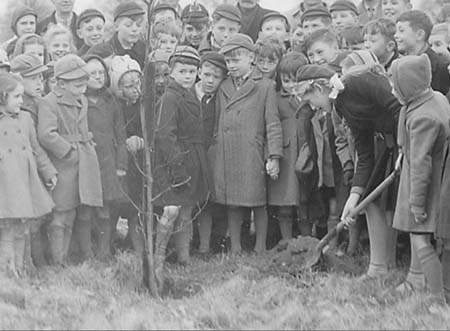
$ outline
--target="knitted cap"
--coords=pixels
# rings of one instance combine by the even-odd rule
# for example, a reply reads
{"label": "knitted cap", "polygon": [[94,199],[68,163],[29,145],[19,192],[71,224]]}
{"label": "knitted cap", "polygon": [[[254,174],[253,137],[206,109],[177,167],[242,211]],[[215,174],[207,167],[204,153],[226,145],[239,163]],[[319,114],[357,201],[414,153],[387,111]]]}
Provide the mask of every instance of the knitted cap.
{"label": "knitted cap", "polygon": [[101,18],[104,21],[102,22],[106,22],[106,20],[103,14],[99,10],[95,9],[87,9],[80,13],[80,14],[77,19],[76,24],[76,28],[79,29],[81,25],[82,22],[86,20],[91,19],[95,17]]}
{"label": "knitted cap", "polygon": [[357,15],[359,14],[356,6],[352,1],[346,0],[338,0],[331,4],[329,11],[330,13],[334,11],[351,11],[355,13]]}
{"label": "knitted cap", "polygon": [[80,57],[74,54],[68,54],[63,57],[56,62],[54,68],[54,73],[55,77],[60,79],[67,80],[74,80],[89,76],[85,68],[86,64]]}
{"label": "knitted cap", "polygon": [[351,59],[355,65],[364,65],[379,64],[379,62],[377,58],[371,51],[367,50],[357,50],[359,51],[354,51],[346,57]]}
{"label": "knitted cap", "polygon": [[201,58],[200,65],[201,66],[206,62],[210,63],[219,68],[223,70],[224,73],[227,73],[228,70],[226,64],[224,57],[224,56],[219,53],[214,51],[210,51],[203,54]]}
{"label": "knitted cap", "polygon": [[144,9],[139,6],[136,2],[124,2],[126,3],[121,3],[115,8],[113,13],[114,21],[115,22],[118,18],[122,17],[126,17],[138,15],[144,15],[145,13]]}
{"label": "knitted cap", "polygon": [[213,17],[215,15],[240,23],[242,18],[241,14],[239,10],[236,6],[228,4],[222,4],[218,6],[217,6],[213,13]]}
{"label": "knitted cap", "polygon": [[23,17],[29,15],[33,15],[36,19],[37,21],[37,14],[33,9],[26,6],[21,6],[17,8],[16,8],[13,13],[12,16],[11,27],[14,32],[17,33],[17,31],[16,26],[18,21]]}
{"label": "knitted cap", "polygon": [[312,64],[308,65],[306,65],[302,67],[297,71],[296,76],[296,81],[299,82],[317,79],[324,78],[331,78],[335,73],[334,71],[324,66],[323,66]]}
{"label": "knitted cap", "polygon": [[259,27],[259,30],[261,30],[264,23],[266,21],[272,18],[278,18],[282,19],[285,23],[286,24],[287,32],[291,31],[290,30],[290,25],[288,20],[286,16],[278,12],[274,11],[269,13],[268,13],[265,15],[264,15]]}
{"label": "knitted cap", "polygon": [[46,72],[49,68],[47,66],[43,65],[38,57],[32,54],[21,54],[12,59],[10,66],[11,66],[11,72],[19,74],[23,77],[29,77]]}
{"label": "knitted cap", "polygon": [[122,56],[116,56],[112,58],[110,65],[109,72],[111,83],[111,89],[113,93],[118,94],[119,92],[119,83],[122,78],[126,73],[131,72],[137,72],[142,75],[142,72],[139,63],[134,60],[128,55]]}
{"label": "knitted cap", "polygon": [[331,15],[327,8],[326,8],[322,6],[318,6],[306,10],[302,15],[301,17],[301,21],[303,24],[304,20],[313,18],[322,17],[327,17],[331,19]]}
{"label": "knitted cap", "polygon": [[174,54],[169,58],[169,62],[174,57],[182,57],[192,59],[197,61],[200,62],[200,57],[198,51],[194,48],[190,46],[185,45],[181,45],[176,47]]}
{"label": "knitted cap", "polygon": [[183,23],[189,23],[187,24],[198,23],[207,23],[209,20],[209,14],[206,8],[202,5],[198,3],[193,3],[195,4],[190,4],[185,7],[182,12],[181,17]]}
{"label": "knitted cap", "polygon": [[247,35],[239,33],[237,33],[225,41],[220,51],[220,54],[225,54],[233,50],[240,48],[245,48],[253,52],[255,51],[255,47],[252,39]]}

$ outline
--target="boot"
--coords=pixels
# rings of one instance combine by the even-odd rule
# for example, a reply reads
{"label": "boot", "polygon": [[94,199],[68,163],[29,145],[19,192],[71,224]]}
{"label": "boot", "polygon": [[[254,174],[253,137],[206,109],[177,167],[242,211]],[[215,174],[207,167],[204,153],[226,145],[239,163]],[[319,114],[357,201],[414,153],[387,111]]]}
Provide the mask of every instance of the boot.
{"label": "boot", "polygon": [[31,254],[31,235],[29,230],[29,228],[25,234],[25,238],[24,257],[25,272],[30,276],[33,277],[37,274],[37,269],[33,262]]}
{"label": "boot", "polygon": [[352,255],[354,255],[357,251],[359,246],[360,230],[360,223],[361,222],[357,221],[356,222],[353,226],[349,228],[349,241],[347,249],[347,254]]}
{"label": "boot", "polygon": [[52,259],[52,264],[57,265],[63,265],[65,256],[65,248],[68,249],[68,243],[66,248],[65,243],[65,227],[58,226],[54,225],[49,225],[48,228],[49,241],[50,251]]}
{"label": "boot", "polygon": [[23,276],[25,274],[24,267],[25,247],[25,235],[23,234],[21,235],[17,235],[15,238],[14,245],[14,249],[15,267],[17,272],[19,276]]}
{"label": "boot", "polygon": [[97,220],[98,224],[98,228],[99,232],[98,237],[98,245],[97,258],[103,261],[108,260],[111,256],[111,236],[112,230],[111,223],[110,219],[106,218],[100,218]]}
{"label": "boot", "polygon": [[91,234],[92,228],[91,219],[78,219],[75,229],[76,229],[76,238],[80,248],[81,256],[82,261],[88,260],[93,258],[92,241]]}
{"label": "boot", "polygon": [[[327,222],[327,226],[328,232],[330,232],[336,227],[339,222],[339,218],[336,216],[334,216],[330,215]],[[329,242],[329,246],[330,250],[336,250],[338,245],[338,236],[336,236]]]}
{"label": "boot", "polygon": [[43,239],[41,235],[40,229],[35,233],[31,233],[31,241],[30,245],[32,261],[37,268],[47,265],[48,263],[45,257],[43,242]]}

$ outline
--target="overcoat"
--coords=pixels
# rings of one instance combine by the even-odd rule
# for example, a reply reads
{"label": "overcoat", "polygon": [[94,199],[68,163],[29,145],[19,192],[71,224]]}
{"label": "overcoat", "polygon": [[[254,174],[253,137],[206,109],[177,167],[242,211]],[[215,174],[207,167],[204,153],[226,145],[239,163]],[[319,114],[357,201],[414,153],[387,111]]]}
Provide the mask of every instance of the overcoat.
{"label": "overcoat", "polygon": [[[155,172],[155,195],[163,194],[155,203],[162,206],[171,205],[191,206],[203,203],[208,199],[211,182],[209,175],[206,150],[204,124],[201,112],[201,106],[193,88],[188,90],[184,88],[172,79],[157,105],[157,120],[155,132],[156,159]],[[190,178],[189,182],[178,189],[168,189],[174,184],[178,184]]]}
{"label": "overcoat", "polygon": [[237,6],[241,12],[242,17],[241,22],[242,23],[240,32],[247,35],[251,37],[254,42],[256,42],[259,36],[259,32],[261,27],[261,23],[265,15],[272,11],[264,8],[263,8],[258,4],[253,8],[247,11],[242,9],[238,4]]}
{"label": "overcoat", "polygon": [[55,85],[55,89],[39,102],[38,125],[38,137],[41,144],[47,151],[51,160],[59,172],[58,183],[52,192],[57,211],[66,211],[77,208],[80,204],[97,207],[102,207],[102,191],[99,165],[92,134],[88,129],[88,102],[84,96],[77,101],[71,93]]}
{"label": "overcoat", "polygon": [[11,218],[39,218],[51,212],[54,206],[52,199],[41,180],[47,182],[58,173],[50,161],[47,155],[37,141],[36,133],[33,121],[28,113],[22,111],[17,114],[0,113],[0,172],[1,176],[0,191],[0,219]]}
{"label": "overcoat", "polygon": [[283,152],[283,141],[280,117],[277,106],[275,87],[275,83],[271,80],[264,78],[259,70],[254,69],[248,78],[238,90],[231,78],[227,78],[219,88],[217,94],[220,117],[219,119],[216,152],[214,163],[214,182],[216,198],[216,202],[227,205],[247,207],[256,207],[266,205],[268,199],[266,170],[265,165],[266,161],[269,157],[282,158]]}

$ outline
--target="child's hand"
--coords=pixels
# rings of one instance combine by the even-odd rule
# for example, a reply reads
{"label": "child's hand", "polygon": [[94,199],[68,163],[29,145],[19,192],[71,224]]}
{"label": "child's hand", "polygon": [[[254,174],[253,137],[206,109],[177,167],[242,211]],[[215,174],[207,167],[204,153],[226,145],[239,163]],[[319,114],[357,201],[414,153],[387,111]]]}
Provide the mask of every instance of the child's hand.
{"label": "child's hand", "polygon": [[126,141],[127,148],[129,152],[135,153],[138,151],[143,149],[144,147],[144,142],[143,138],[137,136],[133,136],[129,138]]}
{"label": "child's hand", "polygon": [[272,180],[277,180],[280,171],[279,166],[279,159],[269,159],[266,164],[266,170],[267,174],[271,177]]}
{"label": "child's hand", "polygon": [[350,217],[350,215],[352,211],[357,205],[360,198],[360,195],[356,193],[351,193],[345,204],[341,217],[341,221],[344,223],[347,228],[353,226],[356,222],[356,217]]}
{"label": "child's hand", "polygon": [[122,177],[126,176],[126,171],[120,169],[116,169],[116,174],[118,177]]}
{"label": "child's hand", "polygon": [[57,181],[57,177],[56,175],[51,178],[50,179],[46,184],[47,188],[51,191],[56,187]]}

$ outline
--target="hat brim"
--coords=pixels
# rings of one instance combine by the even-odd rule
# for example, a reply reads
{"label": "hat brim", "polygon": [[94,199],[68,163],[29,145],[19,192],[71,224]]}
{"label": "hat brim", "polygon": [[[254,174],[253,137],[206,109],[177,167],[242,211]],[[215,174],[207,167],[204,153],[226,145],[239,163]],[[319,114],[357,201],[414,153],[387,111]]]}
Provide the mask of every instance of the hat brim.
{"label": "hat brim", "polygon": [[239,18],[230,13],[223,11],[225,12],[221,12],[215,13],[218,15],[222,17],[237,23],[241,24],[242,19]]}
{"label": "hat brim", "polygon": [[34,76],[40,74],[42,74],[48,71],[49,69],[47,66],[43,65],[40,66],[35,68],[22,74],[21,73],[22,77],[29,77]]}
{"label": "hat brim", "polygon": [[233,45],[226,45],[221,48],[219,52],[219,54],[223,55],[239,48],[243,48],[249,50],[250,52],[254,52],[255,50],[254,48],[250,48],[242,45],[231,44]]}
{"label": "hat brim", "polygon": [[135,8],[137,9],[131,9],[124,12],[120,14],[116,17],[115,17],[114,21],[117,21],[119,18],[133,16],[141,15],[145,15],[145,11],[144,11],[141,9]]}
{"label": "hat brim", "polygon": [[83,69],[79,68],[70,72],[62,74],[56,76],[56,78],[66,80],[75,80],[80,79],[85,77],[89,77],[89,74]]}

